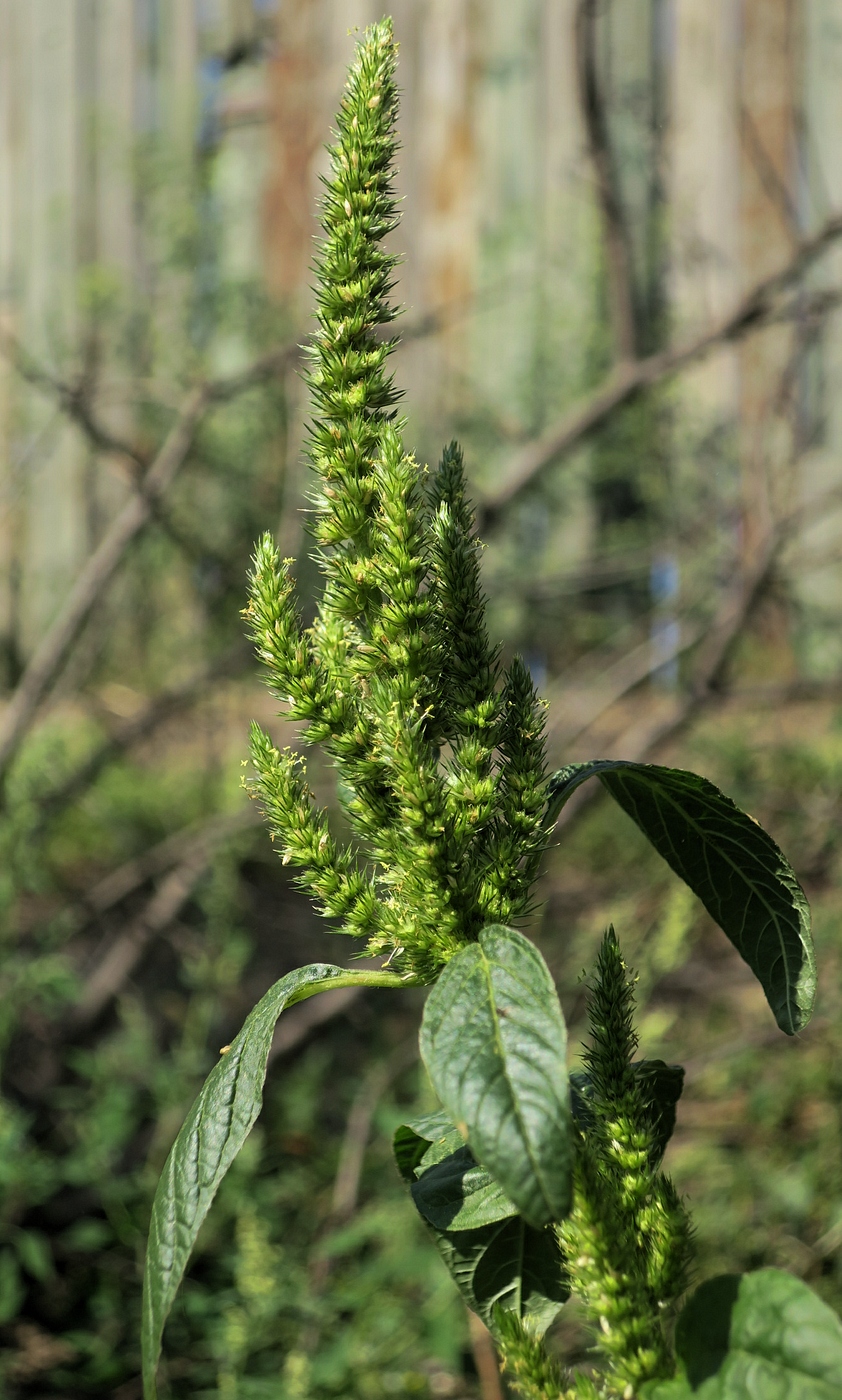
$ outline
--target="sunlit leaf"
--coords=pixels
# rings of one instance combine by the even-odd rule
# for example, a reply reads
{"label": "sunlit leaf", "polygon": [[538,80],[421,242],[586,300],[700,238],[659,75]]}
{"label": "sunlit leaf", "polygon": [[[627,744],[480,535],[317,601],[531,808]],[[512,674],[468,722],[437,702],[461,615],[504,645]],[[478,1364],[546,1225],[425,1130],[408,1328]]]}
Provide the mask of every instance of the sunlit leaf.
{"label": "sunlit leaf", "polygon": [[675,1343],[681,1372],[677,1379],[643,1387],[645,1400],[837,1400],[842,1393],[842,1324],[836,1314],[802,1281],[780,1270],[768,1269],[744,1275],[724,1275],[705,1282],[692,1295],[678,1320]]}
{"label": "sunlit leaf", "polygon": [[574,1145],[566,1065],[566,1028],[551,974],[538,950],[519,932],[495,924],[482,930],[478,942],[466,947],[450,960],[426,1003],[420,1038],[422,1055],[438,1096],[456,1125],[464,1130],[475,1159],[491,1174],[527,1221],[536,1228],[563,1217],[569,1209]]}
{"label": "sunlit leaf", "polygon": [[790,1035],[805,1027],[815,1001],[816,975],[809,907],[805,895],[787,859],[764,829],[708,780],[683,770],[617,760],[602,760],[569,765],[552,778],[546,820],[549,829],[572,791],[590,777],[595,775],[673,869],[698,896],[760,981],[780,1028]]}

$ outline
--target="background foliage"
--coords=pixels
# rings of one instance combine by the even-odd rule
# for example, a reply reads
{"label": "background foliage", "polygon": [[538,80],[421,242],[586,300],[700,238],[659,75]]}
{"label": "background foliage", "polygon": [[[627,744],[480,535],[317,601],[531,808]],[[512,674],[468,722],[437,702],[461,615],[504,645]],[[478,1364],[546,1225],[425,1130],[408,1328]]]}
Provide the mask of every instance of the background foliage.
{"label": "background foliage", "polygon": [[[268,295],[262,270],[234,260],[230,149],[206,110],[185,153],[172,130],[142,133],[128,155],[144,278],[123,280],[94,256],[78,279],[76,323],[29,344],[22,333],[6,346],[15,388],[3,441],[16,482],[48,458],[52,416],[74,418],[75,448],[89,465],[92,549],[143,467],[94,443],[81,409],[143,456],[155,453],[194,377],[236,374],[279,345],[290,353],[204,415],[173,489],[95,605],[5,779],[0,827],[0,1368],[8,1397],[137,1396],[141,1250],[157,1175],[180,1119],[218,1053],[267,984],[297,964],[340,957],[243,804],[239,783],[251,715],[287,743],[251,673],[240,621],[248,556],[261,530],[279,525],[284,551],[302,554],[296,343],[308,321],[292,295]],[[813,902],[821,976],[818,1014],[796,1045],[783,1041],[738,957],[619,810],[597,801],[559,834],[529,924],[557,978],[575,1050],[585,1030],[581,970],[591,963],[606,923],[614,922],[639,979],[642,1053],[687,1064],[689,1078],[667,1164],[696,1218],[701,1272],[785,1266],[842,1310],[842,1152],[839,977],[842,881],[838,844],[842,735],[835,671],[820,640],[837,628],[836,595],[800,592],[796,545],[778,551],[732,635],[699,705],[674,724],[733,578],[755,566],[740,554],[749,463],[739,419],[702,419],[672,381],[616,412],[566,460],[486,521],[490,631],[523,652],[549,699],[552,758],[578,758],[629,746],[644,726],[665,726],[657,759],[706,774],[763,822],[789,854]],[[487,1358],[393,1168],[389,1144],[395,1124],[432,1103],[413,1050],[421,1004],[380,994],[337,1003],[321,1025],[300,1017],[277,1049],[261,1122],[223,1188],[169,1327],[169,1382],[174,1398],[496,1397]],[[556,245],[544,265],[546,334],[527,356],[493,296],[518,263],[517,214],[506,202],[481,251],[479,331],[501,347],[501,381],[454,375],[450,340],[410,333],[401,371],[421,445],[459,430],[479,500],[491,492],[510,451],[536,438],[573,396],[599,386],[617,356],[598,200],[576,234],[594,254],[582,305],[564,300],[569,269]],[[811,311],[798,327],[756,436],[778,443],[784,424],[815,434],[833,387],[833,357],[815,371],[815,339],[828,325]],[[615,32],[606,89],[627,210],[636,211],[648,78],[630,94],[623,37]],[[277,22],[264,6],[244,57],[221,42],[216,57],[231,86],[263,62]],[[662,268],[665,210],[657,200],[633,222],[639,266]],[[37,640],[23,627],[7,636],[5,664],[10,694]],[[667,342],[668,317],[653,293],[641,332],[643,353]],[[568,1308],[554,1330],[556,1344],[575,1360],[588,1341]],[[451,397],[424,395],[424,367],[458,386]],[[668,643],[679,614],[688,652],[673,662]],[[332,799],[332,774],[315,773],[319,798]],[[55,595],[38,626],[44,632],[61,599]]]}

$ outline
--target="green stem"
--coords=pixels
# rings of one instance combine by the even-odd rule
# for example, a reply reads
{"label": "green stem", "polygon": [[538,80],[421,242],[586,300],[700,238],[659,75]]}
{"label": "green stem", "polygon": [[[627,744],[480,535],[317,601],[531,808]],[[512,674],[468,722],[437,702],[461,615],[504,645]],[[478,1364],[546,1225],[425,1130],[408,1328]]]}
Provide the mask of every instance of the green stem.
{"label": "green stem", "polygon": [[307,984],[294,993],[288,1002],[287,1007],[291,1006],[321,992],[351,987],[378,987],[403,988],[414,985],[421,985],[418,979],[383,970],[369,969],[354,970],[350,968],[345,975]]}

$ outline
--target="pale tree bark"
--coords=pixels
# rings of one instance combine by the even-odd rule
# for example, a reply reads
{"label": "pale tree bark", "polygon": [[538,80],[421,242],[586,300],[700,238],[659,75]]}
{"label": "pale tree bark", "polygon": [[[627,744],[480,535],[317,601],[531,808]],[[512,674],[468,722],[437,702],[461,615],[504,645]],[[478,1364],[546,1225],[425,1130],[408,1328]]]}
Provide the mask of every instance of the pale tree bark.
{"label": "pale tree bark", "polygon": [[794,314],[807,318],[830,311],[837,303],[838,292],[822,292],[804,300],[803,306],[792,308],[781,300],[788,291],[799,286],[812,266],[833,244],[842,239],[842,214],[832,216],[812,235],[802,241],[781,268],[757,282],[727,315],[699,335],[692,336],[668,349],[634,362],[619,365],[589,398],[575,406],[540,437],[514,453],[506,469],[479,501],[479,516],[484,527],[499,521],[502,509],[531,484],[550,465],[569,452],[637,394],[705,359],[716,351],[747,338],[775,320],[792,320]]}
{"label": "pale tree bark", "polygon": [[598,57],[599,15],[601,7],[598,0],[579,0],[576,15],[575,33],[577,56],[577,72],[581,109],[602,217],[606,256],[609,308],[616,359],[621,362],[637,359],[639,351],[639,337],[630,231],[623,205],[618,175],[610,138],[605,97],[600,79]]}
{"label": "pale tree bark", "polygon": [[323,50],[324,7],[320,0],[300,0],[294,5],[282,5],[278,16],[277,51],[268,66],[270,119],[269,124],[270,165],[264,200],[264,245],[266,274],[270,290],[291,305],[299,320],[303,320],[316,227],[316,160],[327,129]]}
{"label": "pale tree bark", "polygon": [[[477,149],[474,129],[477,19],[474,0],[429,0],[420,14],[417,61],[412,93],[404,94],[412,117],[411,146],[403,161],[411,186],[406,192],[413,212],[410,256],[401,272],[400,297],[405,303],[429,311],[442,307],[465,308],[471,304],[477,263]],[[470,352],[469,321],[464,316],[454,319],[434,339],[407,342],[400,378],[413,386],[413,411],[431,419],[457,412],[464,401],[467,364]]]}
{"label": "pale tree bark", "polygon": [[[799,71],[797,35],[794,31],[792,0],[743,0],[740,52],[739,109],[735,116],[741,134],[739,225],[743,286],[769,274],[791,255],[798,238],[795,216],[796,106]],[[741,345],[739,356],[739,421],[743,516],[741,547],[745,561],[751,561],[769,530],[775,513],[776,480],[792,459],[792,424],[774,413],[770,398],[792,351],[792,330],[778,327],[766,331]]]}

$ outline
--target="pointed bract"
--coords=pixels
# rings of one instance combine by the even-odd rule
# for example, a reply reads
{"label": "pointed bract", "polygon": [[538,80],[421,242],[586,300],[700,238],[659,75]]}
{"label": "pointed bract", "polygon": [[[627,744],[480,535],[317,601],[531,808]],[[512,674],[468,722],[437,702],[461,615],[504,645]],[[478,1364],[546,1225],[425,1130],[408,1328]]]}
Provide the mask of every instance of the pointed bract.
{"label": "pointed bract", "polygon": [[523,914],[543,844],[544,768],[542,714],[526,669],[516,661],[500,691],[497,650],[488,641],[479,554],[458,445],[446,447],[432,482],[405,448],[389,360],[395,341],[383,332],[397,315],[390,298],[397,258],[382,243],[398,222],[394,182],[396,102],[395,45],[389,20],[367,29],[351,70],[339,114],[322,208],[323,236],[315,263],[318,329],[309,352],[313,414],[307,447],[316,476],[311,527],[325,584],[312,627],[301,627],[290,566],[267,537],[256,548],[247,621],[269,683],[286,716],[301,723],[304,742],[322,744],[338,770],[340,800],[362,853],[340,848],[309,796],[303,759],[279,753],[259,730],[252,739],[257,788],[284,859],[295,866],[298,880],[342,931],[366,937],[368,954],[387,954],[409,979],[427,981],[490,920]]}

